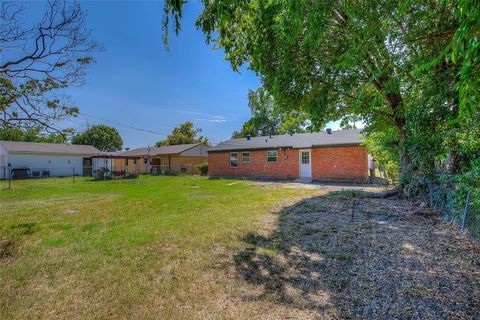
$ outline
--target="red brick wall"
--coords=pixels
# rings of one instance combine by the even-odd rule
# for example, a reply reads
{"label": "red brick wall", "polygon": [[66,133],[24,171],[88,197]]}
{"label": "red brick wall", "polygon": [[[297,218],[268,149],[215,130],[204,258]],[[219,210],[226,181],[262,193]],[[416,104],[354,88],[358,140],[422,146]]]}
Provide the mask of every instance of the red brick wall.
{"label": "red brick wall", "polygon": [[368,171],[367,152],[365,148],[360,146],[353,146],[351,147],[314,148],[312,150],[312,178],[318,180],[333,180],[337,179],[346,180],[359,180],[366,181],[368,178]]}
{"label": "red brick wall", "polygon": [[298,155],[298,150],[291,150],[277,150],[277,162],[267,162],[267,150],[260,150],[250,151],[250,163],[243,163],[242,155],[242,151],[238,151],[238,165],[235,169],[230,167],[230,152],[208,152],[209,176],[222,176],[255,177],[288,178],[294,178],[298,177],[298,170],[299,166]]}
{"label": "red brick wall", "polygon": [[[230,152],[208,152],[209,176],[265,177],[280,178],[297,178],[299,175],[299,155],[297,149],[289,150],[278,150],[277,162],[273,163],[267,162],[267,150],[261,150],[250,151],[250,163],[242,163],[242,152],[238,150],[238,167],[234,168],[230,168]],[[367,152],[365,148],[360,147],[342,147],[320,148],[312,148],[312,178],[318,180],[360,180],[364,181],[368,179],[368,173]]]}

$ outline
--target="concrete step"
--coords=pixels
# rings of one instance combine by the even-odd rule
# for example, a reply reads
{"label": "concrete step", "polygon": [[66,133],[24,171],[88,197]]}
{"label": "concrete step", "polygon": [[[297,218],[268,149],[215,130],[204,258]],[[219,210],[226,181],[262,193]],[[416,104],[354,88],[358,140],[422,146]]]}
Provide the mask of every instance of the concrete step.
{"label": "concrete step", "polygon": [[297,183],[310,183],[314,180],[311,178],[305,177],[301,177],[296,179],[292,182]]}

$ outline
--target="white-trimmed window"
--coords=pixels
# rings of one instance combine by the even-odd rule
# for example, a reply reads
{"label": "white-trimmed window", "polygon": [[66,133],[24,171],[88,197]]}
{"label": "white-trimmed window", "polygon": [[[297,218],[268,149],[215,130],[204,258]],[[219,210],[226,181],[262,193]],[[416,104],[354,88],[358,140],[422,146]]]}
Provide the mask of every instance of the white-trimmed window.
{"label": "white-trimmed window", "polygon": [[242,162],[245,163],[249,163],[250,161],[250,152],[242,152]]}
{"label": "white-trimmed window", "polygon": [[238,154],[237,152],[234,152],[230,153],[230,166],[233,167],[237,167],[238,165]]}
{"label": "white-trimmed window", "polygon": [[308,151],[302,151],[301,156],[301,163],[304,164],[309,164],[310,162],[310,152]]}
{"label": "white-trimmed window", "polygon": [[275,150],[271,150],[273,151],[267,151],[267,162],[276,162],[277,160],[277,151]]}

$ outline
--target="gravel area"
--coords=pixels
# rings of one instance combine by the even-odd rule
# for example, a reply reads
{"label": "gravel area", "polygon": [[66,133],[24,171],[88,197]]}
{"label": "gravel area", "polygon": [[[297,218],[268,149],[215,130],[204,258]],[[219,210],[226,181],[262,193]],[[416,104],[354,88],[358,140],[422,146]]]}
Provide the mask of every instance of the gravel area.
{"label": "gravel area", "polygon": [[296,189],[300,188],[305,189],[313,189],[327,191],[343,191],[347,190],[364,191],[370,192],[379,191],[385,191],[390,187],[386,185],[367,184],[363,184],[359,183],[357,184],[336,182],[320,182],[314,181],[310,183],[294,182],[278,180],[279,181],[257,181],[255,182],[257,185],[271,187],[292,188]]}

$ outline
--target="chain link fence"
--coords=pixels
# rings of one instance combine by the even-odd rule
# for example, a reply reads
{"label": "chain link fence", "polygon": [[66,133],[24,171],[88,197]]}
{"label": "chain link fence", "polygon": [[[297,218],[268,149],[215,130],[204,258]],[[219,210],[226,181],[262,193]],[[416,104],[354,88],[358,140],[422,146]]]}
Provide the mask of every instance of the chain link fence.
{"label": "chain link fence", "polygon": [[455,183],[447,182],[449,183],[429,183],[428,188],[428,201],[430,206],[437,211],[441,213],[445,221],[456,225],[463,231],[468,233],[477,240],[480,240],[480,210],[479,206],[480,202],[480,192],[472,188],[465,192],[461,192]]}
{"label": "chain link fence", "polygon": [[188,164],[174,165],[126,165],[116,166],[108,164],[106,165],[84,166],[58,166],[45,168],[17,167],[0,166],[0,178],[1,182],[0,189],[9,189],[14,188],[16,181],[23,180],[40,180],[50,178],[60,178],[67,183],[76,183],[76,178],[83,177],[92,180],[107,180],[130,179],[135,179],[140,176],[155,175],[153,176],[164,175],[196,175],[200,174],[199,165]]}

